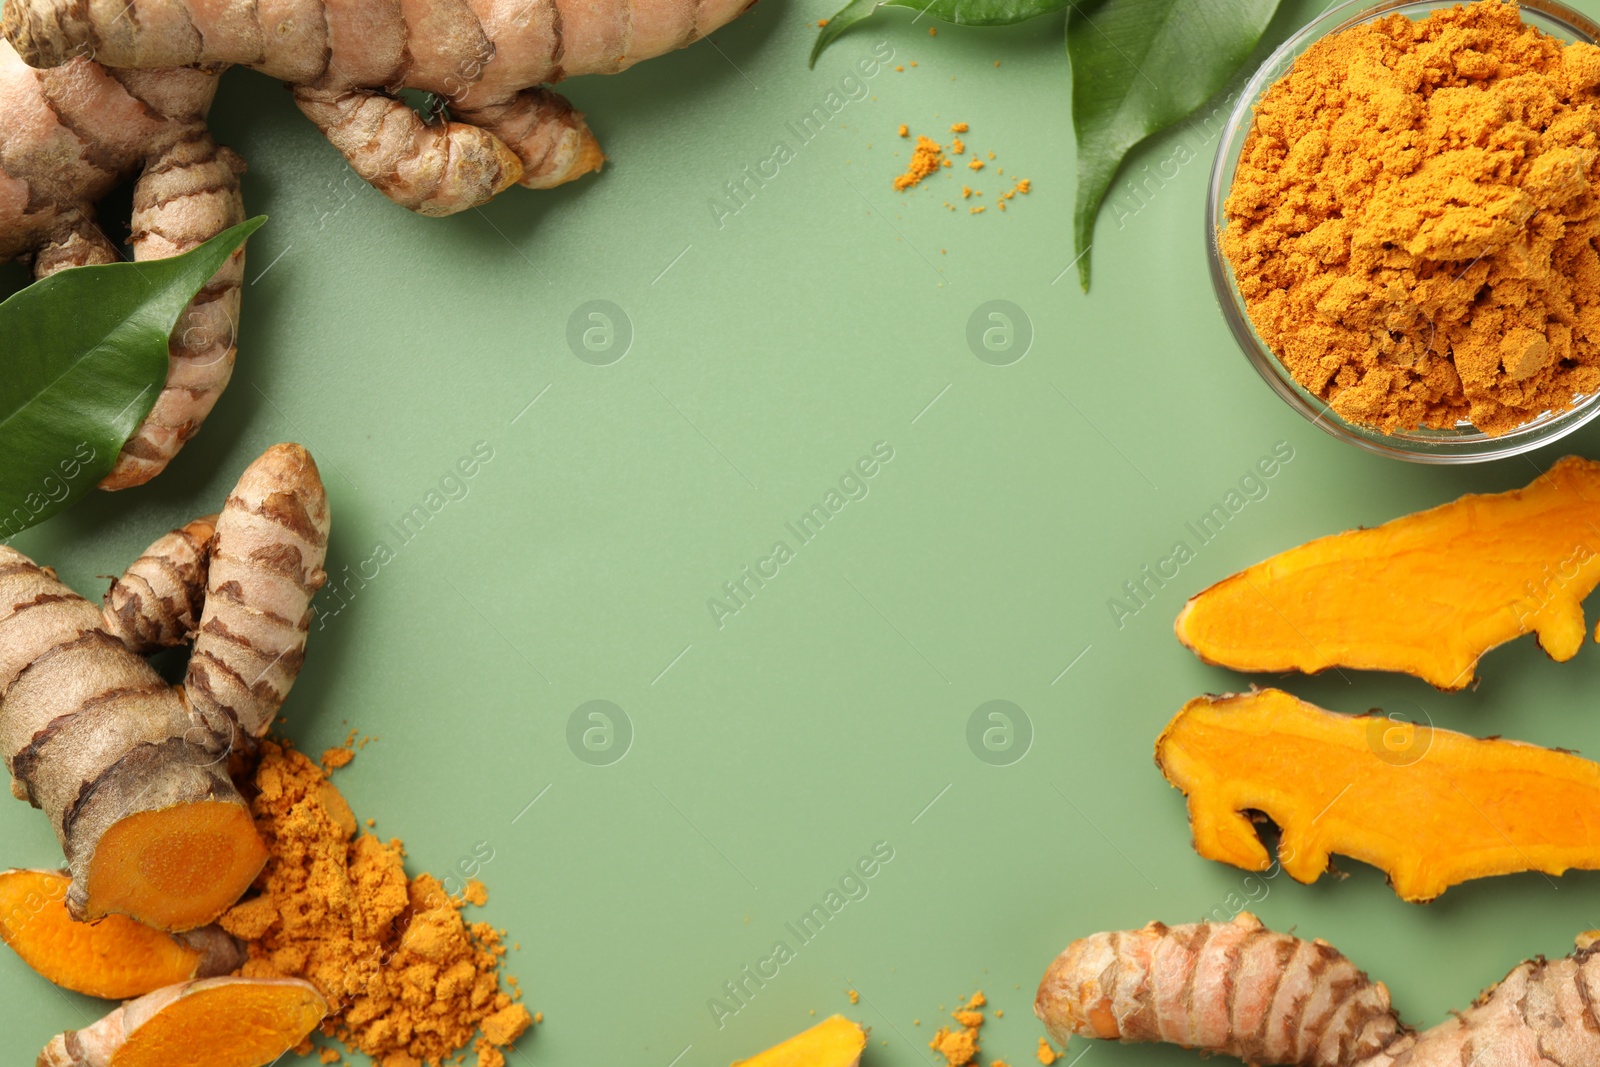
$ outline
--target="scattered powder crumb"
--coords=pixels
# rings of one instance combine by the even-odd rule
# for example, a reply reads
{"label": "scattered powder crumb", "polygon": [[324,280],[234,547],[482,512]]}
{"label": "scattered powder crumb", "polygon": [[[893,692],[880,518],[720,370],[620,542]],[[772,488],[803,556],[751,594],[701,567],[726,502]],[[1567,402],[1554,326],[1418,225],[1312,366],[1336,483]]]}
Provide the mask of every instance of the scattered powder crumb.
{"label": "scattered powder crumb", "polygon": [[903,65],[896,65],[893,69],[897,72],[904,72],[905,69]]}
{"label": "scattered powder crumb", "polygon": [[542,1024],[544,1021],[544,1017],[542,1011],[540,1012],[536,1012],[533,1017],[535,1024]]}
{"label": "scattered powder crumb", "polygon": [[859,1004],[860,998],[858,991],[852,989],[848,991],[849,1000],[853,1004]]}
{"label": "scattered powder crumb", "polygon": [[976,171],[981,169],[985,166],[984,162],[974,157],[968,164],[969,168]]}
{"label": "scattered powder crumb", "polygon": [[982,205],[976,206],[969,209],[969,213],[973,215],[982,213],[987,209]]}
{"label": "scattered powder crumb", "polygon": [[997,1018],[1003,1018],[1004,1014],[1004,1009],[997,1009],[994,1013]]}
{"label": "scattered powder crumb", "polygon": [[299,977],[314,983],[333,1006],[321,1032],[389,1067],[437,1066],[447,1059],[456,1060],[470,1048],[479,1067],[504,1067],[504,1051],[534,1023],[527,1009],[501,988],[502,936],[487,924],[464,922],[458,907],[432,875],[406,876],[401,841],[381,842],[372,834],[355,835],[355,820],[323,769],[285,743],[267,741],[253,780],[252,813],[270,856],[254,892],[224,915],[220,925],[247,943],[248,960],[238,973],[251,977]]}
{"label": "scattered powder crumb", "polygon": [[969,186],[963,185],[961,194],[964,199],[970,198],[973,191]]}
{"label": "scattered powder crumb", "polygon": [[952,154],[957,155],[965,154],[965,144],[959,137],[952,140],[951,150]]}
{"label": "scattered powder crumb", "polygon": [[979,1042],[979,1031],[985,1019],[980,1009],[988,1003],[982,991],[976,991],[963,1007],[952,1013],[952,1018],[960,1025],[959,1029],[940,1026],[929,1046],[943,1056],[948,1067],[965,1067],[973,1062],[981,1050]]}
{"label": "scattered powder crumb", "polygon": [[354,751],[347,747],[337,746],[326,749],[322,755],[321,762],[325,770],[334,770],[342,768],[350,764],[355,756]]}
{"label": "scattered powder crumb", "polygon": [[476,879],[470,879],[467,883],[462,895],[463,899],[469,904],[479,907],[485,906],[488,901],[488,891],[484,883]]}
{"label": "scattered powder crumb", "polygon": [[964,122],[958,122],[949,127],[952,133],[960,134],[969,132],[970,128],[968,123]]}
{"label": "scattered powder crumb", "polygon": [[822,28],[828,26],[830,19],[825,18],[817,20],[816,24],[818,28]]}
{"label": "scattered powder crumb", "polygon": [[936,27],[930,26],[929,31],[929,36],[937,36],[937,31]]}
{"label": "scattered powder crumb", "polygon": [[319,1061],[323,1064],[332,1064],[341,1060],[341,1054],[335,1049],[331,1047],[324,1047],[319,1050],[318,1057]]}
{"label": "scattered powder crumb", "polygon": [[894,188],[901,191],[916,185],[939,168],[944,160],[942,145],[928,137],[919,135],[912,157],[905,172],[894,180]]}
{"label": "scattered powder crumb", "polygon": [[992,151],[987,153],[987,157],[989,160],[993,160],[996,158],[996,154]]}
{"label": "scattered powder crumb", "polygon": [[915,61],[911,61],[909,65],[912,67],[917,67],[918,63]]}
{"label": "scattered powder crumb", "polygon": [[1041,1037],[1038,1044],[1037,1057],[1038,1061],[1046,1067],[1055,1063],[1058,1058],[1058,1054],[1051,1047],[1046,1039]]}
{"label": "scattered powder crumb", "polygon": [[902,138],[909,138],[910,134],[908,125],[902,123],[898,128],[898,136]]}
{"label": "scattered powder crumb", "polygon": [[1001,65],[1001,60],[995,60],[993,66],[998,69]]}
{"label": "scattered powder crumb", "polygon": [[369,828],[375,827],[375,819],[371,818],[365,819],[365,825]]}

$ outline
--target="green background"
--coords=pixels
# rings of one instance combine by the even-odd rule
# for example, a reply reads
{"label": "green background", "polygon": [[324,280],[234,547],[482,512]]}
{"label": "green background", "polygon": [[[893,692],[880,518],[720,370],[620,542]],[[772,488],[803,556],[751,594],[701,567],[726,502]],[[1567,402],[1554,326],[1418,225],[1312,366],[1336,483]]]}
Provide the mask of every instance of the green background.
{"label": "green background", "polygon": [[[377,737],[337,779],[359,815],[407,843],[411,869],[444,873],[487,843],[488,918],[522,945],[509,964],[546,1022],[512,1054],[514,1063],[723,1066],[839,1010],[873,1028],[867,1067],[922,1064],[940,1009],[980,986],[1006,1015],[985,1028],[988,1053],[1026,1064],[1039,1037],[1031,994],[1048,961],[1074,937],[1101,929],[1232,914],[1248,891],[1267,923],[1331,941],[1390,987],[1408,1021],[1437,1023],[1527,955],[1566,953],[1576,932],[1600,925],[1596,874],[1521,875],[1461,886],[1426,908],[1400,903],[1373,869],[1346,861],[1347,880],[1259,882],[1193,854],[1181,799],[1151,764],[1154,736],[1185,699],[1249,682],[1196,661],[1169,629],[1185,597],[1230,572],[1306,539],[1479,491],[1519,486],[1563,452],[1600,455],[1600,426],[1529,458],[1455,470],[1406,465],[1339,444],[1290,412],[1255,375],[1224,328],[1204,267],[1203,189],[1212,146],[1194,129],[1158,137],[1132,163],[1156,169],[1184,138],[1200,155],[1123,217],[1100,220],[1092,295],[1077,290],[1070,247],[1073,157],[1061,20],[966,32],[893,11],[849,33],[809,72],[804,61],[823,6],[766,1],[714,39],[626,73],[565,84],[612,156],[603,175],[547,193],[519,190],[446,221],[410,216],[361,184],[272,81],[240,70],[225,77],[213,125],[248,160],[247,207],[272,219],[250,245],[237,376],[209,423],[164,477],[142,490],[96,497],[14,542],[91,596],[160,532],[219,505],[243,466],[272,441],[301,440],[320,460],[335,512],[330,572],[345,578],[384,541],[396,555],[312,635],[307,667],[286,708],[288,736],[313,753],[355,729]],[[1486,657],[1478,689],[1444,696],[1409,678],[1335,674],[1285,683],[1298,695],[1347,712],[1379,706],[1448,727],[1600,753],[1600,649],[1556,666],[1527,637]],[[1117,627],[1106,604],[1282,441],[1294,457],[1147,608]],[[9,956],[0,957],[0,1060],[26,1063],[52,1033],[89,1022],[106,1006],[56,992]],[[980,177],[950,171],[907,195],[890,189],[908,150],[896,127],[941,137],[953,121],[969,122],[968,146],[998,157]],[[596,698],[622,707],[635,734],[625,758],[602,767],[579,760],[566,737],[573,710]],[[620,306],[634,334],[625,359],[597,367],[568,350],[568,316],[591,299]],[[995,367],[968,348],[968,317],[994,298],[1022,308],[1034,339],[1020,362]],[[983,763],[966,742],[973,710],[997,698],[1023,708],[1035,736],[1011,766]],[[881,41],[906,71],[884,70],[808,145],[786,131]],[[894,456],[809,545],[785,530],[880,441]],[[895,855],[808,945],[785,930],[881,840]],[[494,457],[408,544],[388,529],[481,441]],[[0,806],[7,865],[54,865],[59,851],[42,818],[15,803]],[[720,629],[706,603],[782,538],[796,555]],[[719,1029],[707,1003],[782,938],[796,956]],[[795,157],[720,228],[708,201],[787,140]],[[1005,214],[945,210],[964,180],[995,198],[999,167],[1034,184]],[[1178,1049],[1099,1046],[1094,1064],[1196,1063]],[[1290,2],[1268,33],[1278,41],[1321,7]]]}

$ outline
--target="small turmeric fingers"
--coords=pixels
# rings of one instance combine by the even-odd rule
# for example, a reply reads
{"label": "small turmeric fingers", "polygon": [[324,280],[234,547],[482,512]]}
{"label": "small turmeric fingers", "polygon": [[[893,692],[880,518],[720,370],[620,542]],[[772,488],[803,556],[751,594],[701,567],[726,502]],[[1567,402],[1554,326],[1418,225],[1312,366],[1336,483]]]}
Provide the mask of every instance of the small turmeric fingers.
{"label": "small turmeric fingers", "polygon": [[1245,911],[1229,923],[1206,922],[1169,927],[1156,921],[1138,930],[1101,933],[1073,942],[1051,964],[1038,989],[1034,1010],[1058,1047],[1074,1036],[1134,1042],[1167,1042],[1235,1057],[1252,1064],[1306,1067],[1349,1067],[1372,1060],[1406,1034],[1389,1002],[1388,992],[1324,942],[1303,940],[1267,930],[1254,916]]}
{"label": "small turmeric fingers", "polygon": [[105,595],[102,611],[104,628],[135,653],[144,654],[184,644],[197,627],[207,579],[210,547],[215,531],[217,515],[197,519],[160,537],[115,581]]}
{"label": "small turmeric fingers", "polygon": [[207,594],[183,688],[191,710],[215,736],[246,749],[268,729],[302,667],[313,596],[326,580],[324,568],[330,520],[327,498],[314,460],[302,446],[282,443],[269,449],[244,472],[218,519],[209,564]]}
{"label": "small turmeric fingers", "polygon": [[[245,65],[291,85],[298,104],[366,180],[400,204],[427,215],[444,215],[479,205],[513,183],[544,189],[600,169],[604,157],[579,112],[543,86],[573,75],[617,73],[635,63],[697,42],[748,9],[751,0],[559,0],[553,3],[501,0],[426,5],[416,11],[383,0],[287,0],[280,10],[229,0],[204,6],[181,0],[139,0],[137,20],[103,5],[64,0],[13,0],[5,5],[4,32],[30,64],[50,68],[86,53],[115,68]],[[423,121],[396,93],[406,89],[432,94],[449,114],[443,121]]]}
{"label": "small turmeric fingers", "polygon": [[125,1004],[87,1028],[58,1035],[40,1054],[36,1067],[264,1067],[305,1040],[329,1010],[326,1000],[310,983],[297,979],[219,977],[172,985]]}
{"label": "small turmeric fingers", "polygon": [[1600,806],[1600,765],[1565,752],[1497,738],[1488,740],[1373,715],[1356,717],[1325,711],[1278,690],[1192,699],[1169,724],[1156,744],[1156,760],[1169,782],[1186,794],[1196,850],[1205,857],[1259,872],[1271,864],[1247,812],[1262,812],[1282,829],[1278,860],[1295,880],[1311,883],[1329,868],[1331,854],[1348,855],[1385,871],[1397,895],[1408,901],[1431,901],[1448,887],[1470,879],[1531,870],[1557,876],[1569,869],[1600,869],[1600,829],[1588,815]]}
{"label": "small turmeric fingers", "polygon": [[73,920],[66,908],[69,876],[55,871],[11,870],[0,872],[0,937],[27,965],[57,986],[92,997],[116,1000],[138,997],[177,982],[226,974],[244,964],[246,955],[242,945],[217,926],[205,927],[179,936],[166,933],[117,914],[91,924]]}
{"label": "small turmeric fingers", "polygon": [[[49,70],[30,69],[6,40],[0,38],[0,261],[31,259],[35,276],[42,278],[65,268],[116,262],[122,255],[95,221],[95,204],[123,181],[135,178],[131,243],[136,262],[162,258],[185,252],[245,218],[238,182],[244,165],[235,154],[214,144],[204,120],[218,81],[213,72],[179,69],[111,71],[86,58],[74,58]],[[232,375],[244,252],[238,250],[182,313],[170,339],[168,377],[149,414],[126,443],[100,487],[111,491],[145,483],[159,473],[205,420]]]}
{"label": "small turmeric fingers", "polygon": [[858,1067],[868,1037],[860,1025],[840,1015],[834,1015],[812,1027],[751,1058],[737,1062],[732,1067]]}
{"label": "small turmeric fingers", "polygon": [[1486,651],[1531,631],[1551,658],[1562,662],[1575,655],[1584,640],[1583,600],[1600,580],[1600,463],[1567,456],[1525,488],[1493,495],[1473,495],[1374,527],[1325,537],[1283,553],[1227,578],[1191,599],[1176,620],[1177,637],[1207,662],[1243,671],[1319,671],[1331,667],[1405,672],[1447,691],[1471,683],[1476,663]]}
{"label": "small turmeric fingers", "polygon": [[1235,1056],[1262,1067],[1471,1067],[1587,1067],[1600,1062],[1600,1029],[1595,1028],[1592,1005],[1600,999],[1600,952],[1580,934],[1578,951],[1561,960],[1534,959],[1517,965],[1499,984],[1480,995],[1468,1009],[1419,1034],[1402,1025],[1391,1008],[1387,991],[1321,940],[1309,942],[1269,931],[1247,912],[1230,922],[1169,927],[1153,922],[1141,930],[1096,934],[1073,943],[1053,962],[1040,985],[1035,1010],[1058,1045],[1071,1035],[1127,1041],[1162,1041]]}

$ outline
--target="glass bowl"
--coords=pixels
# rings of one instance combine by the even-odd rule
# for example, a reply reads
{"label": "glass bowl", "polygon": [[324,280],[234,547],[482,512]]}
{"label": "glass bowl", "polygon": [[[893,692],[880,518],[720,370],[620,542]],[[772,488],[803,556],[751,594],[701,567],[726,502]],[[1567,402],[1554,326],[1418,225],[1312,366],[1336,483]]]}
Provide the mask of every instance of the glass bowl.
{"label": "glass bowl", "polygon": [[[1520,454],[1557,440],[1600,415],[1600,394],[1581,397],[1562,413],[1546,412],[1502,436],[1490,436],[1465,423],[1447,429],[1415,429],[1389,433],[1347,422],[1297,382],[1255,330],[1227,259],[1220,248],[1220,234],[1226,223],[1223,207],[1253,121],[1253,108],[1272,84],[1288,71],[1296,59],[1318,39],[1397,12],[1417,20],[1436,10],[1455,6],[1455,0],[1386,0],[1373,6],[1369,0],[1349,0],[1334,6],[1279,47],[1245,85],[1222,131],[1210,178],[1206,209],[1206,238],[1210,271],[1220,307],[1240,347],[1267,384],[1296,411],[1329,434],[1366,450],[1408,461],[1439,464],[1481,462]],[[1556,0],[1521,0],[1522,20],[1561,40],[1595,43],[1600,37],[1600,24]]]}

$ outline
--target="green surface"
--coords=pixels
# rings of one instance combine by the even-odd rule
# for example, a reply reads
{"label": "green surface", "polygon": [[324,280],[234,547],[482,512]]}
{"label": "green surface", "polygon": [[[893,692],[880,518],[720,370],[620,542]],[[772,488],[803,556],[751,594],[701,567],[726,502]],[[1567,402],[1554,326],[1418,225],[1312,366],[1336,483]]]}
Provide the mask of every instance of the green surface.
{"label": "green surface", "polygon": [[[1287,410],[1236,351],[1213,301],[1201,246],[1206,149],[1138,209],[1101,219],[1093,295],[1081,295],[1069,267],[1073,162],[1059,19],[998,31],[938,29],[892,12],[855,31],[806,71],[814,10],[768,1],[715,39],[615,78],[570,82],[614,159],[602,177],[549,193],[510,191],[485,210],[438,221],[409,216],[358,183],[272,81],[240,71],[226,77],[214,125],[249,160],[248,209],[273,216],[250,249],[238,376],[202,435],[146,490],[95,498],[16,541],[89,593],[164,529],[217,506],[245,464],[274,440],[312,446],[330,483],[336,577],[388,542],[395,557],[312,637],[308,664],[287,709],[289,735],[314,752],[355,728],[378,737],[338,778],[359,815],[407,842],[412,869],[443,872],[488,841],[489,919],[522,944],[510,963],[546,1022],[513,1063],[721,1067],[839,1009],[874,1028],[866,1067],[923,1064],[940,1007],[981,985],[1006,1015],[986,1029],[988,1050],[1019,1066],[1036,1044],[1031,992],[1048,961],[1075,935],[1231,910],[1247,876],[1193,855],[1181,800],[1150,763],[1154,735],[1186,698],[1247,683],[1196,661],[1170,635],[1182,599],[1215,579],[1301,540],[1481,490],[1519,486],[1563,450],[1600,456],[1600,426],[1528,460],[1455,470],[1404,465],[1336,443]],[[1599,875],[1517,876],[1457,887],[1429,908],[1401,904],[1374,870],[1346,862],[1351,878],[1305,887],[1275,879],[1254,909],[1271,925],[1329,939],[1388,985],[1411,1022],[1436,1023],[1526,955],[1565,953],[1576,931],[1600,925]],[[1477,690],[1444,696],[1413,680],[1356,675],[1290,680],[1295,693],[1341,710],[1423,711],[1438,725],[1600,752],[1600,648],[1556,666],[1526,638],[1486,658]],[[967,120],[969,143],[1035,184],[1005,215],[943,209],[962,174],[902,197],[888,187],[908,148],[894,130],[939,131]],[[908,69],[884,72],[719,230],[707,203],[881,40]],[[1282,440],[1295,456],[1166,589],[1119,630],[1106,604]],[[27,1063],[49,1035],[101,1013],[0,956],[0,1060]],[[635,335],[626,357],[606,367],[580,361],[566,346],[568,316],[591,299],[624,307]],[[1035,734],[1027,756],[1007,767],[980,762],[965,739],[972,711],[994,699],[1024,708]],[[625,708],[635,734],[625,759],[595,767],[568,749],[568,718],[591,699]],[[998,298],[1026,309],[1033,347],[1011,366],[980,362],[965,339],[973,310]],[[895,455],[811,543],[800,546],[785,530],[881,440]],[[895,856],[809,945],[785,931],[880,840]],[[494,458],[407,544],[388,530],[481,440]],[[706,1004],[782,938],[796,956],[719,1030]],[[7,864],[51,865],[59,853],[42,818],[13,802],[0,807]],[[706,601],[786,539],[795,557],[719,630]],[[1199,1063],[1183,1050],[1103,1046],[1088,1066]],[[1134,160],[1155,170],[1185,135],[1168,134]],[[1268,31],[1277,40],[1314,12],[1302,4]]]}

